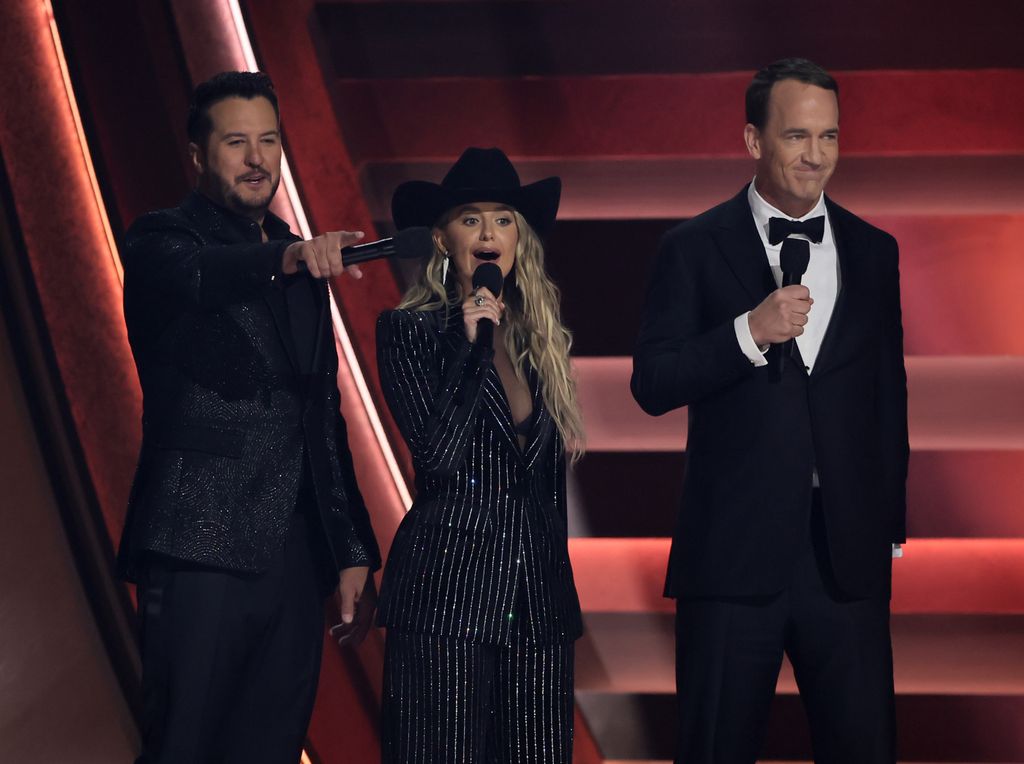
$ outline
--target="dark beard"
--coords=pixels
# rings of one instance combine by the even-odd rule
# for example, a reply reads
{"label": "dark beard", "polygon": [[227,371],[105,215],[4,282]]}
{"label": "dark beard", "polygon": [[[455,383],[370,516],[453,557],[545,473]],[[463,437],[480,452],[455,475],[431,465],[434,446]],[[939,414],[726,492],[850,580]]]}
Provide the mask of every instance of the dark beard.
{"label": "dark beard", "polygon": [[265,202],[255,204],[241,197],[237,192],[234,184],[219,176],[214,176],[205,181],[200,178],[200,190],[215,202],[239,215],[260,221],[265,215],[276,192],[280,182],[280,177],[271,186]]}

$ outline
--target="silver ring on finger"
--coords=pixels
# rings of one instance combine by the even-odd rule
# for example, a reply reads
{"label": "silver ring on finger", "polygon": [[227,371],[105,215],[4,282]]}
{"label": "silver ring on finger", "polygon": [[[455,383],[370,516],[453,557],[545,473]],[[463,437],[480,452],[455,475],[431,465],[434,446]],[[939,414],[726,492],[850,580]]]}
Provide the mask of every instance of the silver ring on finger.
{"label": "silver ring on finger", "polygon": [[486,301],[484,295],[477,295],[474,299],[475,305],[479,307],[484,305]]}

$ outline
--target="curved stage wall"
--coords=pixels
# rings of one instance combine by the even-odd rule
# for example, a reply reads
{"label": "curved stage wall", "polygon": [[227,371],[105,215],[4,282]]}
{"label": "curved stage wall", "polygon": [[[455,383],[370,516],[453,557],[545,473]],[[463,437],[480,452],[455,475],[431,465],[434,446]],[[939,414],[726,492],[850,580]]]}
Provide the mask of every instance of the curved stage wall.
{"label": "curved stage wall", "polygon": [[[900,239],[911,408],[910,543],[895,569],[894,633],[901,761],[1024,762],[1024,11],[1008,0],[965,22],[957,4],[868,2],[793,7],[791,17],[761,17],[740,2],[10,0],[0,10],[0,157],[3,157],[5,367],[11,402],[26,398],[4,415],[10,463],[35,465],[9,474],[24,489],[11,494],[50,523],[12,524],[23,547],[51,549],[35,556],[52,573],[47,582],[7,575],[1,593],[5,604],[42,602],[54,589],[74,614],[72,629],[83,651],[77,675],[64,663],[19,672],[0,703],[0,731],[32,718],[19,736],[0,735],[0,760],[68,747],[88,738],[111,760],[138,744],[130,714],[138,692],[129,593],[109,577],[112,553],[136,456],[140,400],[120,311],[117,239],[135,217],[148,209],[174,204],[190,187],[182,121],[192,83],[224,68],[242,68],[250,56],[276,79],[289,161],[295,178],[295,208],[281,210],[292,221],[304,215],[313,231],[359,227],[389,233],[388,199],[397,182],[413,177],[437,177],[467,145],[502,145],[528,180],[561,174],[565,187],[561,219],[550,239],[550,267],[564,292],[591,447],[573,478],[573,538],[570,544],[589,630],[578,648],[577,761],[655,761],[670,758],[672,734],[672,604],[659,596],[685,450],[685,412],[656,420],[644,417],[628,397],[629,358],[649,263],[659,236],[672,223],[734,194],[750,178],[742,146],[742,93],[751,71],[770,59],[801,53],[831,68],[841,81],[842,159],[829,193]],[[379,311],[396,303],[405,278],[378,263],[359,285],[337,283],[339,348],[346,362],[339,377],[359,473],[385,550],[406,504],[409,460],[378,392],[372,326]],[[324,763],[374,761],[382,638],[340,655],[329,642],[309,746],[310,758]],[[781,676],[765,755],[772,760],[809,760],[806,730],[790,671]],[[36,639],[53,627],[45,608],[7,606],[37,651],[17,653],[5,636],[0,659],[42,667],[61,644]],[[53,717],[79,720],[42,740],[48,725],[41,688],[56,675],[77,695]]]}

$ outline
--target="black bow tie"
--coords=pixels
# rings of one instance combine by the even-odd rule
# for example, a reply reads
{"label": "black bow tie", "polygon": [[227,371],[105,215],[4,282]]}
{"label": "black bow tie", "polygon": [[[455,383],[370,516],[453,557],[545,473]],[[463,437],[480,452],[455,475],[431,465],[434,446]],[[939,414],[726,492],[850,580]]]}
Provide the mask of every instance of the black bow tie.
{"label": "black bow tie", "polygon": [[802,234],[815,243],[820,243],[824,235],[825,217],[822,215],[802,221],[795,221],[784,218],[772,217],[769,220],[768,240],[771,245],[777,244],[790,235],[797,234]]}

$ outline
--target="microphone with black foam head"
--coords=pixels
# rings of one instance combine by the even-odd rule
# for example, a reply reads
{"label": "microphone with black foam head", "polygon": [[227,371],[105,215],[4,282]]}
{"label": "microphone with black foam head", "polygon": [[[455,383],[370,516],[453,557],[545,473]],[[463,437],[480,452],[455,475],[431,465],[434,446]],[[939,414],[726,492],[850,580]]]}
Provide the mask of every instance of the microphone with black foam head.
{"label": "microphone with black foam head", "polygon": [[[800,284],[803,275],[807,269],[810,257],[809,244],[808,240],[789,237],[783,240],[780,255],[780,263],[782,274],[782,287],[786,287]],[[786,358],[792,354],[794,339],[790,339],[782,343],[778,356],[778,371],[781,376],[784,369]]]}
{"label": "microphone with black foam head", "polygon": [[[341,249],[342,260],[345,268],[373,260],[393,257],[401,259],[420,259],[431,256],[433,249],[433,239],[431,229],[423,226],[414,226],[399,231],[395,236],[357,245],[348,246]],[[297,269],[304,272],[308,270],[305,261],[298,261]]]}
{"label": "microphone with black foam head", "polygon": [[[472,285],[474,289],[487,288],[497,299],[501,295],[504,279],[499,266],[492,262],[486,262],[479,265],[473,272]],[[493,345],[494,324],[490,319],[484,318],[478,321],[476,343],[477,345],[488,348]]]}

